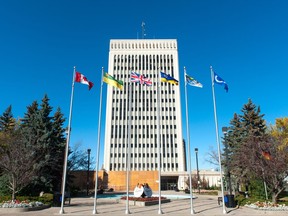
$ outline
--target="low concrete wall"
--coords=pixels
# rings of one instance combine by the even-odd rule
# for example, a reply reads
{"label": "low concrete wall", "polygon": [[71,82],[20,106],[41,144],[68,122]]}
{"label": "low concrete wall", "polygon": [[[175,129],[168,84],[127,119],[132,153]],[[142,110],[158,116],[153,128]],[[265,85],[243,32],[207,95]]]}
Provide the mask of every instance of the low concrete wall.
{"label": "low concrete wall", "polygon": [[[141,206],[141,207],[154,205],[158,205],[159,203],[159,201],[158,200],[150,201],[137,201],[129,200],[129,205],[134,206]],[[167,203],[171,201],[170,199],[163,199],[161,200],[161,204],[163,203]],[[124,200],[120,199],[120,203],[125,203],[126,205],[126,200]]]}
{"label": "low concrete wall", "polygon": [[33,211],[43,210],[44,209],[52,207],[49,205],[43,205],[41,206],[34,207],[24,208],[0,208],[1,215],[3,213],[14,213]]}

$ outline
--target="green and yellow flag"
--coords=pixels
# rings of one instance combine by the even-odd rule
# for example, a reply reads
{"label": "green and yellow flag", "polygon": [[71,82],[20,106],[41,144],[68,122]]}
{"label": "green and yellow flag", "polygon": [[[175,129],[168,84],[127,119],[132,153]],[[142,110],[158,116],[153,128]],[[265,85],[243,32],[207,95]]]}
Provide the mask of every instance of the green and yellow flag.
{"label": "green and yellow flag", "polygon": [[103,79],[104,83],[105,81],[106,83],[118,88],[121,90],[123,89],[123,81],[115,79],[114,77],[107,73],[105,73]]}

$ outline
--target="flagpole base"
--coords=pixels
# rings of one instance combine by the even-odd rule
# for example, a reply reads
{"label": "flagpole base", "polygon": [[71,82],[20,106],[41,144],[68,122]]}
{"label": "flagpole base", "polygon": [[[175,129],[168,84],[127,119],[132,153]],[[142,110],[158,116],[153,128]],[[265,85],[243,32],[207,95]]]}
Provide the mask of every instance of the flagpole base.
{"label": "flagpole base", "polygon": [[97,210],[95,209],[94,209],[92,214],[94,214],[92,215],[98,214]]}
{"label": "flagpole base", "polygon": [[126,216],[127,214],[131,214],[132,213],[128,210],[125,211]]}
{"label": "flagpole base", "polygon": [[63,208],[61,208],[59,212],[59,214],[65,214],[65,212]]}
{"label": "flagpole base", "polygon": [[194,215],[196,213],[194,209],[191,209],[191,215]]}
{"label": "flagpole base", "polygon": [[159,216],[161,214],[163,214],[163,212],[160,208],[158,211]]}

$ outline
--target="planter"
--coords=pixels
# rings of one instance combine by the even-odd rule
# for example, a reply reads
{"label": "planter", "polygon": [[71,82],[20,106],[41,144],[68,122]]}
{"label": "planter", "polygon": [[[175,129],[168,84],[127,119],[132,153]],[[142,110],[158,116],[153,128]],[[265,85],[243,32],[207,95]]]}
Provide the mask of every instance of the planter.
{"label": "planter", "polygon": [[[147,200],[143,201],[139,200],[129,200],[129,205],[134,206],[146,206],[157,205],[159,204],[159,200],[150,200],[152,201]],[[161,204],[163,203],[167,203],[171,201],[170,199],[161,199]],[[126,202],[126,199],[120,199],[120,203],[126,204],[127,200]]]}
{"label": "planter", "polygon": [[22,207],[14,208],[0,208],[0,213],[6,213],[21,212],[35,211],[42,210],[48,208],[50,208],[50,205],[44,205],[40,206],[32,207],[20,208]]}

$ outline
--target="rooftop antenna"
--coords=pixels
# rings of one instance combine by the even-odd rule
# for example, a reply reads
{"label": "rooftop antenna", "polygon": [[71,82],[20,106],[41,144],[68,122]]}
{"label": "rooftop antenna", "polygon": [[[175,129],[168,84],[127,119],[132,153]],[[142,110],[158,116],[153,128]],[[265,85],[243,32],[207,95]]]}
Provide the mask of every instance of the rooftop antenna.
{"label": "rooftop antenna", "polygon": [[142,26],[142,39],[144,39],[146,35],[145,32],[145,24],[142,20],[141,28]]}

